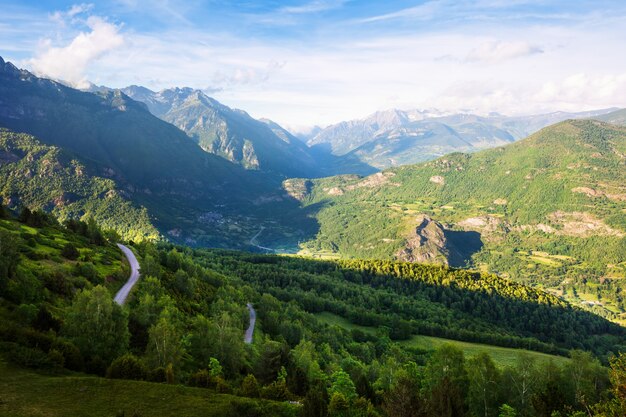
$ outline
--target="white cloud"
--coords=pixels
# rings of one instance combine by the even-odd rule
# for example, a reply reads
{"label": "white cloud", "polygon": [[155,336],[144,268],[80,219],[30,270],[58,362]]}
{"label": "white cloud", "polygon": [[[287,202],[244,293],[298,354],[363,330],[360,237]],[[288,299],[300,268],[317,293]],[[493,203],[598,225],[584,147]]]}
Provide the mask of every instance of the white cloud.
{"label": "white cloud", "polygon": [[489,41],[481,44],[478,48],[472,49],[466,58],[466,61],[471,62],[476,62],[495,63],[531,55],[543,53],[543,50],[539,47],[523,41],[503,42],[505,41]]}
{"label": "white cloud", "polygon": [[[39,52],[28,62],[35,73],[56,79],[66,81],[79,88],[87,87],[89,83],[86,77],[86,71],[91,63],[110,51],[124,44],[124,38],[120,33],[120,27],[96,16],[90,16],[85,22],[90,31],[80,33],[66,46],[54,46],[50,39],[45,40],[41,43]],[[74,9],[74,15],[79,12]]]}
{"label": "white cloud", "polygon": [[619,74],[593,75],[582,73],[574,74],[567,77],[560,81],[552,81],[544,83],[539,91],[530,98],[535,102],[553,104],[558,103],[559,107],[564,108],[566,107],[571,108],[573,103],[579,106],[591,107],[598,106],[623,106],[626,95],[626,72]]}
{"label": "white cloud", "polygon": [[70,9],[66,11],[56,11],[50,15],[51,20],[64,27],[67,19],[72,20],[77,16],[86,13],[92,9],[95,5],[86,3],[78,4],[72,5]]}

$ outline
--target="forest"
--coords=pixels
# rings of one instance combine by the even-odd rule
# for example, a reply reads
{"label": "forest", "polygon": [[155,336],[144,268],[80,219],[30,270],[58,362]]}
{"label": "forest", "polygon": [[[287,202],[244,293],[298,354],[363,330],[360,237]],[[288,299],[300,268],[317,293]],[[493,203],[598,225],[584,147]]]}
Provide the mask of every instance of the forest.
{"label": "forest", "polygon": [[[61,223],[43,212],[25,209],[16,217],[3,210],[0,226],[0,356],[14,365],[60,375],[78,371],[113,379],[141,380],[159,384],[201,387],[209,392],[233,395],[231,415],[378,416],[623,416],[626,409],[626,362],[624,329],[599,317],[573,307],[557,297],[496,276],[464,270],[386,261],[316,261],[304,258],[197,249],[145,242],[132,245],[141,263],[142,278],[125,307],[113,303],[113,294],[124,282],[129,271],[114,243],[120,238],[114,232],[102,231],[92,219]],[[468,357],[452,341],[475,341],[490,345],[524,348],[512,364],[503,364],[492,358],[488,350]],[[445,337],[451,341],[431,351],[401,343],[415,334]],[[247,302],[254,304],[258,317],[253,343],[244,343],[243,334],[248,325]],[[319,312],[330,312],[360,326],[352,330],[319,320]],[[539,360],[532,351],[570,357],[566,360]]]}

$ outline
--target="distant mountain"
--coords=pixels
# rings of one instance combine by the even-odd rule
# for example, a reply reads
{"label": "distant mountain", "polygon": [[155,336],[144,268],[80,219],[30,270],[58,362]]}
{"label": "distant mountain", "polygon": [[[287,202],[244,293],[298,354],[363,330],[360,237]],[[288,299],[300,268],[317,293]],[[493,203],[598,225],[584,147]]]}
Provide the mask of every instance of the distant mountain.
{"label": "distant mountain", "polygon": [[[229,108],[200,91],[189,88],[174,88],[155,92],[143,87],[131,86],[120,90],[137,101],[144,102],[154,115],[176,126],[185,132],[199,144],[202,149],[250,169],[275,173],[288,177],[316,177],[346,172],[336,169],[345,165],[332,155],[311,151],[307,145],[277,124],[268,120],[256,120],[243,111]],[[362,168],[356,167],[355,173],[372,173],[373,169],[362,164]]]}
{"label": "distant mountain", "polygon": [[622,109],[606,114],[598,116],[592,118],[609,123],[621,125],[626,125],[626,109]]}
{"label": "distant mountain", "polygon": [[[306,207],[318,207],[316,217],[321,227],[316,237],[303,245],[304,253],[316,253],[365,258],[384,258],[427,261],[463,266],[468,261],[481,268],[523,281],[548,287],[561,294],[587,291],[596,298],[596,288],[605,298],[600,305],[612,298],[615,306],[626,311],[626,301],[617,298],[616,286],[626,290],[620,279],[626,274],[626,128],[591,120],[569,120],[544,129],[523,140],[504,146],[469,154],[455,153],[425,163],[392,168],[368,177],[342,176],[304,182],[293,180],[286,183],[286,189]],[[457,136],[451,135],[450,144],[462,140]]]}
{"label": "distant mountain", "polygon": [[[0,59],[0,127],[33,135],[44,145],[57,147],[84,166],[91,176],[113,180],[114,188],[138,209],[145,208],[151,223],[164,235],[176,241],[213,246],[248,247],[250,238],[269,220],[274,226],[264,234],[279,242],[282,235],[297,236],[301,226],[308,224],[303,214],[300,222],[296,205],[280,190],[281,176],[248,171],[215,155],[205,152],[182,131],[152,115],[144,104],[135,101],[119,91],[104,90],[97,94],[79,91],[50,80],[39,78]],[[25,186],[2,190],[3,197],[12,201],[30,201],[25,196],[38,190]],[[98,215],[100,221],[109,222],[116,212],[102,210],[94,206],[80,214]],[[50,208],[56,203],[39,199],[37,207]],[[55,170],[49,174],[55,179]]]}
{"label": "distant mountain", "polygon": [[325,149],[336,155],[347,155],[380,169],[431,160],[452,152],[471,152],[503,145],[525,137],[546,126],[568,119],[589,118],[608,113],[615,109],[606,109],[597,111],[574,113],[558,112],[540,115],[520,117],[508,117],[495,113],[484,117],[471,114],[447,114],[434,110],[413,110],[409,111],[393,110],[378,112],[364,119],[344,122],[325,128],[307,141],[309,145]]}

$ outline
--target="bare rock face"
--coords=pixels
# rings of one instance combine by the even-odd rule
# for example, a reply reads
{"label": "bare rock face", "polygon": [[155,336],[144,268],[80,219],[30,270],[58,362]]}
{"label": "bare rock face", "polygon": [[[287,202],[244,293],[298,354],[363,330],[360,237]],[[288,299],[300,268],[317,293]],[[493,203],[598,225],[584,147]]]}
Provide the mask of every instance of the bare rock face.
{"label": "bare rock face", "polygon": [[449,265],[449,253],[447,243],[443,226],[426,215],[419,215],[417,218],[417,226],[414,233],[407,239],[406,246],[398,252],[396,254],[397,259],[403,261],[421,263]]}

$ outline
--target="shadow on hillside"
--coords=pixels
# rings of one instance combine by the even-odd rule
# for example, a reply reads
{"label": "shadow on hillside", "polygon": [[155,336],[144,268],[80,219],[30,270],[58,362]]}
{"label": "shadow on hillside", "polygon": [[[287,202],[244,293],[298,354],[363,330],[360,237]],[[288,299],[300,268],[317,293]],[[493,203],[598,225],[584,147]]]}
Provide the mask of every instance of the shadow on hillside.
{"label": "shadow on hillside", "polygon": [[473,231],[464,231],[446,230],[443,232],[448,243],[449,254],[449,264],[453,267],[465,267],[471,265],[471,259],[473,255],[481,250],[484,245],[483,244],[480,233]]}

